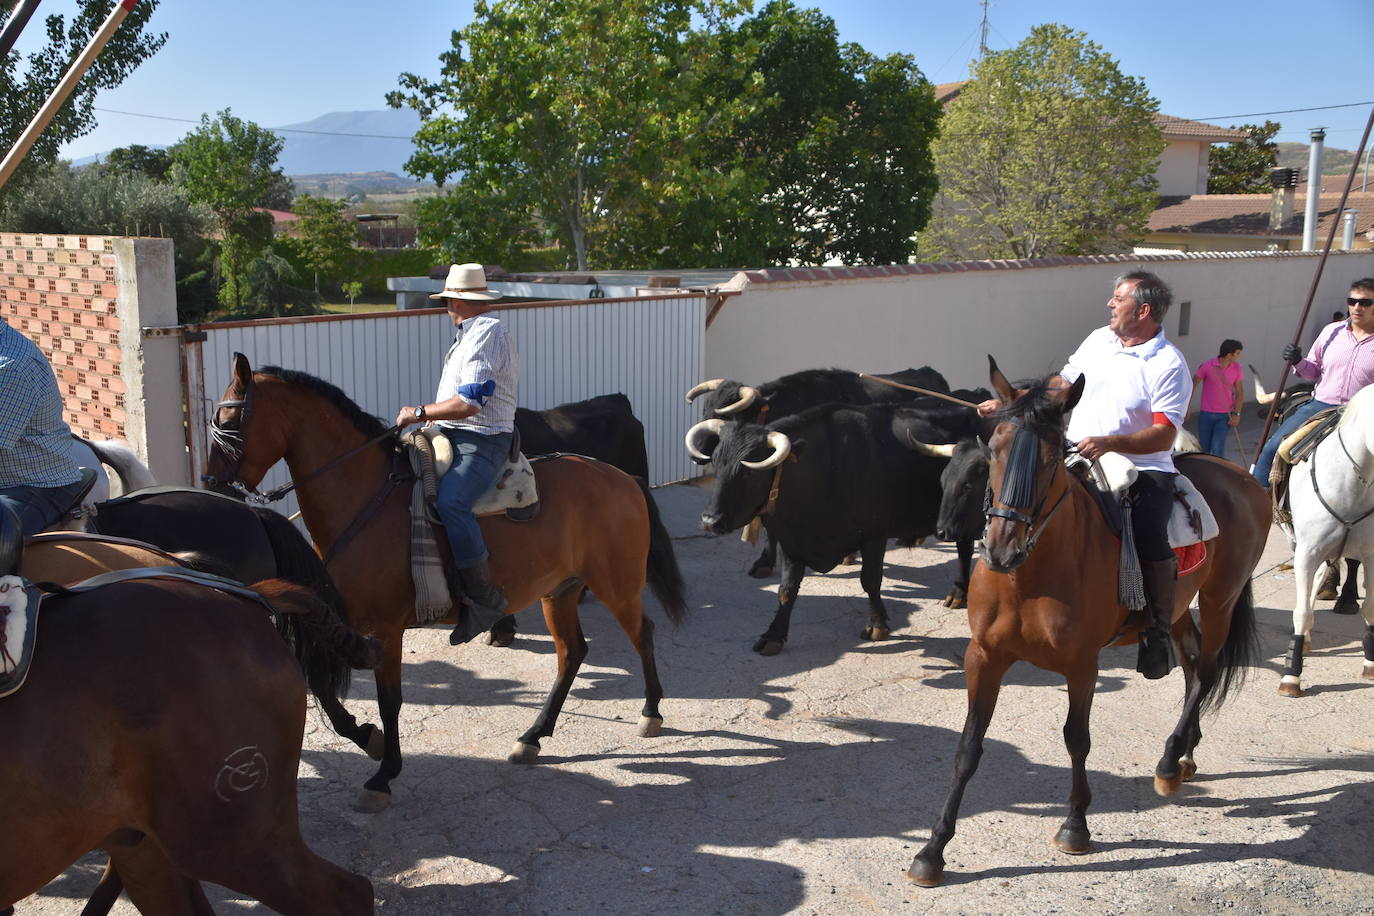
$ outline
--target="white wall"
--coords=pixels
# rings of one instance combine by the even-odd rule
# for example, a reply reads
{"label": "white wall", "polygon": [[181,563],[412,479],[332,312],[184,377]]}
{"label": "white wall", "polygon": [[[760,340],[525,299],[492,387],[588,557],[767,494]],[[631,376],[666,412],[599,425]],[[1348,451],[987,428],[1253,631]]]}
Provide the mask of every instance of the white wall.
{"label": "white wall", "polygon": [[1159,184],[1158,193],[1164,196],[1205,194],[1210,143],[1171,140],[1161,156],[1156,175]]}
{"label": "white wall", "polygon": [[[742,293],[728,298],[706,334],[705,378],[724,377],[757,384],[800,369],[829,366],[877,372],[931,364],[955,387],[987,386],[987,354],[991,353],[1010,378],[1040,375],[1055,371],[1088,332],[1105,324],[1113,281],[1118,275],[1140,267],[1157,273],[1173,288],[1176,303],[1166,318],[1166,330],[1193,366],[1215,355],[1221,339],[1238,338],[1245,347],[1244,359],[1261,369],[1271,390],[1281,368],[1279,353],[1292,336],[1319,257],[1319,253],[1225,254],[1057,259],[1074,263],[1028,267],[1028,262],[982,262],[978,265],[910,265],[906,270],[939,270],[885,278],[743,283]],[[1344,302],[1351,280],[1374,275],[1374,252],[1332,252],[1327,262],[1302,341],[1304,345]],[[1191,300],[1191,330],[1188,336],[1178,337],[1179,303]]]}

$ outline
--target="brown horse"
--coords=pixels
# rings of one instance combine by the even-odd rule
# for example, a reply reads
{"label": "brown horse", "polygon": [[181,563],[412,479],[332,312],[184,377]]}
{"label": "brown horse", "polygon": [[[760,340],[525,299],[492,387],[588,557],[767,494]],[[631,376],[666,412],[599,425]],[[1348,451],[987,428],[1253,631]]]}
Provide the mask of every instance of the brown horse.
{"label": "brown horse", "polygon": [[[85,852],[103,847],[135,906],[145,913],[213,913],[199,882],[211,881],[257,898],[281,913],[372,913],[371,883],[311,853],[298,831],[296,780],[306,710],[304,681],[297,661],[276,631],[263,601],[182,580],[144,579],[46,597],[40,614],[36,654],[23,688],[0,702],[0,732],[6,736],[6,752],[0,760],[0,797],[4,797],[7,829],[0,833],[0,906],[36,892]],[[256,587],[278,612],[317,614],[325,606],[295,586],[273,580]],[[345,651],[361,665],[371,649],[354,635]]]}
{"label": "brown horse", "polygon": [[[1079,854],[1090,850],[1086,813],[1091,797],[1085,766],[1090,743],[1089,714],[1103,646],[1134,641],[1139,628],[1126,626],[1128,611],[1117,602],[1119,545],[1088,490],[1064,465],[1066,416],[1083,392],[1083,378],[1068,388],[1048,388],[1044,383],[1015,391],[990,357],[992,386],[1005,407],[989,445],[991,506],[983,559],[974,572],[969,593],[970,638],[964,661],[970,705],[956,755],[953,784],[930,840],[914,859],[907,876],[920,886],[937,886],[943,879],[944,849],[952,837],[962,795],[977,766],[1004,674],[1017,659],[1066,676],[1070,707],[1063,732],[1073,771],[1068,817],[1053,839],[1064,852]],[[1250,579],[1262,552],[1269,527],[1269,501],[1257,483],[1238,466],[1206,455],[1177,458],[1178,467],[1201,492],[1216,516],[1222,536],[1207,542],[1205,563],[1178,581],[1172,636],[1182,648],[1186,698],[1183,711],[1156,768],[1155,790],[1169,796],[1197,772],[1193,754],[1201,736],[1198,717],[1205,706],[1222,701],[1258,653]],[[1199,600],[1200,633],[1187,610],[1195,594]],[[1020,436],[1022,444],[1011,461],[1012,445]]]}
{"label": "brown horse", "polygon": [[[367,414],[336,387],[304,373],[268,367],[254,373],[245,357],[236,353],[234,376],[215,415],[215,441],[207,476],[253,489],[278,460],[285,459],[294,480],[303,518],[349,606],[350,624],[380,640],[383,658],[375,674],[385,742],[379,771],[366,782],[355,807],[363,811],[380,811],[390,800],[390,784],[402,767],[397,725],[401,701],[401,659],[404,630],[417,626],[410,563],[410,486],[395,471],[396,441],[379,420]],[[567,455],[535,462],[541,509],[535,519],[521,523],[498,517],[480,519],[494,582],[503,587],[511,614],[539,599],[558,655],[558,677],[534,724],[519,739],[508,760],[532,763],[554,724],[587,649],[578,618],[578,601],[584,584],[610,609],[640,655],[647,692],[639,726],[642,737],[660,733],[662,688],[655,667],[651,620],[644,616],[641,595],[647,581],[674,624],[685,616],[683,585],[670,540],[645,483],[609,465]]]}

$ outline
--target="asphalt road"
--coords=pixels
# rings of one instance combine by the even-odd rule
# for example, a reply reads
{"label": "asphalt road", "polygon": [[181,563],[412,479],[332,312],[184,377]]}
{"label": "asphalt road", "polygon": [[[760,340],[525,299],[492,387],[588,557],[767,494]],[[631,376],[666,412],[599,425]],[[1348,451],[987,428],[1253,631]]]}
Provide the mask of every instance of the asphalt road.
{"label": "asphalt road", "polygon": [[[538,765],[512,766],[504,756],[534,716],[554,675],[552,644],[536,611],[523,612],[515,649],[448,645],[442,628],[408,635],[402,741],[406,759],[390,808],[375,816],[354,813],[349,802],[375,765],[310,715],[299,793],[306,839],[323,855],[373,879],[381,913],[446,914],[1115,913],[1374,913],[1374,681],[1360,681],[1362,620],[1319,611],[1301,700],[1278,696],[1279,666],[1288,641],[1293,593],[1286,540],[1276,529],[1254,580],[1265,659],[1231,701],[1204,721],[1198,778],[1170,801],[1152,792],[1152,770],[1182,702],[1182,675],[1148,683],[1133,673],[1134,650],[1106,649],[1093,714],[1091,854],[1067,857],[1049,843],[1064,815],[1070,778],[1060,730],[1067,705],[1060,678],[1021,664],[1009,672],[979,772],[968,789],[942,888],[917,889],[903,875],[943,802],[964,710],[965,612],[939,606],[955,569],[952,545],[892,550],[884,590],[895,625],[890,641],[861,643],[865,606],[855,566],[805,580],[788,643],[777,658],[760,658],[749,649],[771,615],[777,585],[744,576],[753,550],[732,537],[708,539],[696,530],[705,490],[682,484],[656,490],[692,591],[688,623],[658,628],[658,660],[667,696],[663,735],[646,740],[635,733],[642,693],[637,659],[605,609],[594,601],[583,607],[590,657]],[[90,855],[16,910],[21,916],[78,912],[102,861]],[[360,677],[349,706],[375,720],[371,685]],[[262,907],[212,888],[219,913]]]}

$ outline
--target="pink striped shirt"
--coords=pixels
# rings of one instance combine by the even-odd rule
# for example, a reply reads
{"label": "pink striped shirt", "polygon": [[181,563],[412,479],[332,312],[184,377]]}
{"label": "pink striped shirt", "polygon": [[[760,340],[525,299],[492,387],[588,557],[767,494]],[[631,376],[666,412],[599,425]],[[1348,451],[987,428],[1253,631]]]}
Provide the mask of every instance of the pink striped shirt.
{"label": "pink striped shirt", "polygon": [[1306,358],[1294,365],[1293,372],[1306,380],[1318,379],[1313,395],[1315,399],[1333,405],[1342,405],[1349,401],[1360,389],[1374,381],[1374,334],[1358,340],[1350,329],[1350,324],[1348,320],[1329,324],[1319,334]]}

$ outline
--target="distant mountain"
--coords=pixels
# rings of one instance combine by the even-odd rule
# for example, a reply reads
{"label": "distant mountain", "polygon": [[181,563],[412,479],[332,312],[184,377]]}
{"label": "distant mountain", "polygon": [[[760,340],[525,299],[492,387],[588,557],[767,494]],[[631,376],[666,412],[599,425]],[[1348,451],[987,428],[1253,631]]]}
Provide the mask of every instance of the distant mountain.
{"label": "distant mountain", "polygon": [[[284,145],[277,163],[287,176],[372,172],[403,173],[404,164],[415,151],[410,139],[420,126],[419,115],[410,109],[386,109],[368,111],[332,112],[309,121],[279,126]],[[73,165],[82,166],[106,158],[106,152],[74,160]]]}
{"label": "distant mountain", "polygon": [[[1309,162],[1310,144],[1291,142],[1279,142],[1278,147],[1277,166],[1282,167],[1300,168],[1305,173]],[[1322,170],[1324,174],[1333,174],[1348,175],[1354,152],[1327,145],[1323,147]]]}

